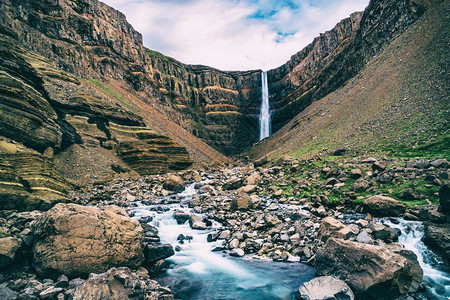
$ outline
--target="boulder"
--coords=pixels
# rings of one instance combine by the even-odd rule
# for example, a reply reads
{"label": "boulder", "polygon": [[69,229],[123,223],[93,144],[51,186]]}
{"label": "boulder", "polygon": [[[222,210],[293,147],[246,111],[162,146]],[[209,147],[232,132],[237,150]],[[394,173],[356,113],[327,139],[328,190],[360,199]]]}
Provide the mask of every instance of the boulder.
{"label": "boulder", "polygon": [[402,250],[395,252],[383,247],[338,239],[334,238],[329,238],[326,244],[316,252],[315,263],[315,267],[317,275],[326,275],[335,276],[347,283],[355,293],[360,295],[361,299],[393,299],[398,296],[414,292],[417,290],[422,281],[423,273],[413,252],[406,250]]}
{"label": "boulder", "polygon": [[9,288],[2,285],[0,285],[0,299],[4,299],[13,300],[17,299],[18,293],[10,289]]}
{"label": "boulder", "polygon": [[372,164],[372,170],[377,171],[384,171],[386,168],[386,164],[382,162],[376,161]]}
{"label": "boulder", "polygon": [[383,242],[389,243],[396,242],[398,239],[398,234],[396,230],[378,223],[373,223],[369,225],[369,227],[373,232],[373,236],[375,239],[379,239],[385,241]]}
{"label": "boulder", "polygon": [[221,231],[218,237],[218,239],[228,239],[231,235],[231,231],[229,230],[223,230],[225,231]]}
{"label": "boulder", "polygon": [[183,224],[190,219],[190,214],[185,212],[181,210],[177,210],[173,215],[174,218],[177,222],[177,224]]}
{"label": "boulder", "polygon": [[91,274],[88,280],[84,283],[76,288],[73,295],[73,300],[90,300],[105,299],[114,300],[137,299],[173,299],[173,296],[171,295],[169,290],[160,287],[155,281],[151,280],[146,272],[131,272],[127,267],[121,267],[119,268],[113,268],[102,274]]}
{"label": "boulder", "polygon": [[165,181],[163,185],[163,187],[164,189],[178,193],[183,191],[184,189],[184,183],[183,179],[179,176],[175,175],[170,175]]}
{"label": "boulder", "polygon": [[430,163],[433,167],[438,168],[448,168],[450,166],[449,162],[445,159],[437,159],[435,160]]}
{"label": "boulder", "polygon": [[357,235],[356,240],[357,242],[362,243],[369,244],[373,244],[373,239],[369,234],[367,231],[363,230]]}
{"label": "boulder", "polygon": [[446,261],[450,261],[450,223],[442,224],[438,224],[426,223],[425,228],[424,235],[422,239],[425,244],[440,254],[444,257]]}
{"label": "boulder", "polygon": [[439,194],[439,198],[441,209],[444,212],[448,214],[450,214],[450,183],[448,183],[440,187]]}
{"label": "boulder", "polygon": [[189,223],[191,228],[194,229],[203,230],[207,228],[207,223],[206,225],[204,217],[199,215],[193,214],[190,216]]}
{"label": "boulder", "polygon": [[243,180],[242,178],[234,177],[224,183],[222,187],[223,190],[234,190],[240,188],[243,184]]}
{"label": "boulder", "polygon": [[232,200],[231,204],[230,209],[234,211],[237,210],[247,210],[251,208],[253,204],[252,200],[248,195],[244,194],[240,195],[238,195]]}
{"label": "boulder", "polygon": [[0,239],[0,268],[2,268],[14,262],[16,255],[17,250],[21,247],[22,243],[23,242],[19,239],[14,237],[6,237]]}
{"label": "boulder", "polygon": [[62,273],[70,277],[84,275],[94,272],[98,273],[103,272],[114,266],[126,266],[134,268],[139,267],[144,260],[143,247],[143,241],[144,237],[143,230],[139,222],[128,217],[108,211],[103,211],[94,207],[87,207],[74,204],[58,204],[37,218],[34,224],[33,265],[40,276],[56,276]]}
{"label": "boulder", "polygon": [[332,217],[326,217],[321,221],[318,233],[318,239],[319,239],[325,242],[328,238],[332,236],[336,236],[339,231],[344,228],[345,228],[345,225],[340,222]]}
{"label": "boulder", "polygon": [[165,259],[174,255],[175,253],[173,247],[169,244],[155,245],[147,244],[144,249],[145,261],[146,263],[150,263],[150,264],[162,259]]}
{"label": "boulder", "polygon": [[356,179],[360,178],[362,176],[362,172],[361,169],[355,168],[357,169],[352,169],[350,172],[350,177]]}
{"label": "boulder", "polygon": [[266,226],[271,227],[275,226],[282,223],[277,217],[269,214],[268,214],[264,216],[264,219]]}
{"label": "boulder", "polygon": [[245,181],[247,185],[256,185],[261,179],[261,177],[259,173],[257,172],[253,172],[252,174],[247,177]]}
{"label": "boulder", "polygon": [[254,165],[255,167],[259,167],[263,166],[269,162],[269,160],[268,156],[264,156],[254,161]]}
{"label": "boulder", "polygon": [[230,256],[240,257],[243,257],[245,254],[244,250],[243,250],[239,248],[236,248],[232,250],[231,249]]}
{"label": "boulder", "polygon": [[305,283],[299,287],[300,299],[303,300],[352,300],[355,298],[353,293],[349,286],[343,281],[331,276],[320,276],[313,279]]}
{"label": "boulder", "polygon": [[257,190],[257,186],[255,185],[248,185],[241,187],[238,191],[238,192],[242,193],[246,193],[249,194],[255,192]]}
{"label": "boulder", "polygon": [[352,185],[352,189],[357,192],[362,192],[367,190],[370,184],[368,181],[361,178],[359,178],[359,179],[355,181],[356,182]]}
{"label": "boulder", "polygon": [[406,208],[404,204],[401,202],[389,197],[379,195],[375,195],[366,199],[363,204],[365,211],[374,215],[374,216],[387,217],[396,217],[400,216],[404,213]]}

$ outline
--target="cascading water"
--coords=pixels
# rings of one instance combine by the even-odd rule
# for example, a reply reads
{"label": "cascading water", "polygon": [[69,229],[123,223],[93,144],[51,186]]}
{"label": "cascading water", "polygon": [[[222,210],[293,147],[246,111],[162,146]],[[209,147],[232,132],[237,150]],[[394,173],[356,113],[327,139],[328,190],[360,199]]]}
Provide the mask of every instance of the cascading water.
{"label": "cascading water", "polygon": [[424,281],[426,285],[429,298],[439,300],[450,300],[450,274],[436,269],[436,265],[440,264],[440,259],[433,253],[429,249],[421,240],[424,234],[424,227],[422,223],[417,221],[407,221],[399,218],[398,222],[393,222],[386,220],[382,222],[392,228],[399,229],[402,233],[399,238],[399,242],[403,244],[407,250],[411,250],[416,254],[418,261],[424,272]]}
{"label": "cascading water", "polygon": [[271,126],[271,121],[269,101],[268,84],[267,76],[267,72],[263,71],[261,76],[262,82],[262,97],[260,113],[259,119],[260,131],[260,140],[262,140],[267,137],[270,136]]}
{"label": "cascading water", "polygon": [[[314,277],[314,270],[309,266],[299,263],[274,263],[270,261],[259,261],[234,258],[225,253],[211,251],[216,247],[221,245],[221,241],[207,243],[207,235],[222,225],[213,222],[211,230],[194,230],[187,224],[178,225],[172,214],[179,209],[189,213],[193,212],[186,206],[196,191],[193,184],[186,188],[179,196],[181,203],[164,205],[164,209],[156,211],[154,207],[162,205],[141,206],[133,209],[134,218],[138,219],[142,217],[150,216],[154,219],[150,223],[158,229],[160,238],[162,243],[169,243],[173,246],[179,248],[176,254],[167,260],[173,264],[173,267],[157,277],[152,276],[163,285],[169,286],[177,299],[280,299],[291,300],[294,292],[300,285]],[[177,238],[181,234],[192,237],[192,240],[180,244]]]}

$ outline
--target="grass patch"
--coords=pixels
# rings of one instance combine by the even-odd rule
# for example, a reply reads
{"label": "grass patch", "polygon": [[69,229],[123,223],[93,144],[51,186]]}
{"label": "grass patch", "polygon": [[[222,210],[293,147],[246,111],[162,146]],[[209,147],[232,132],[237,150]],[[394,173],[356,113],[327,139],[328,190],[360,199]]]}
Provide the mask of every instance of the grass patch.
{"label": "grass patch", "polygon": [[437,158],[441,157],[450,158],[450,133],[444,133],[446,134],[439,135],[432,140],[428,141],[421,145],[414,147],[402,145],[394,146],[386,145],[382,145],[379,149],[386,151],[391,150],[390,155],[393,156],[407,158]]}
{"label": "grass patch", "polygon": [[111,96],[120,102],[125,105],[129,108],[133,110],[135,110],[135,108],[130,102],[115,91],[110,87],[104,83],[96,79],[87,79],[88,82],[94,85],[100,89],[107,94]]}

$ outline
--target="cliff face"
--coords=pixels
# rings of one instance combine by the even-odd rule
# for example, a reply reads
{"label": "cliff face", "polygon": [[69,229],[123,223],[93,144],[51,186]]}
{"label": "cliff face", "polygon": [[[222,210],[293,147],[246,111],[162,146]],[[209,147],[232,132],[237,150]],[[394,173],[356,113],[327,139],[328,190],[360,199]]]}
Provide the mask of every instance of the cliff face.
{"label": "cliff face", "polygon": [[[0,204],[6,208],[24,208],[49,207],[55,201],[65,201],[69,185],[109,180],[118,176],[167,172],[185,168],[193,162],[205,165],[228,162],[227,158],[206,145],[203,141],[227,154],[239,153],[258,140],[258,118],[261,95],[261,71],[227,72],[204,66],[186,65],[143,46],[141,36],[127,22],[123,14],[96,0],[0,0],[0,155],[2,155],[0,189]],[[410,0],[373,0],[364,13],[356,13],[341,22],[332,30],[321,35],[284,65],[269,72],[269,91],[275,131],[312,103],[340,87],[422,14],[422,8]]]}
{"label": "cliff face", "polygon": [[93,0],[36,1],[32,0],[20,1],[2,0],[1,5],[4,31],[13,32],[22,46],[31,51],[38,53],[56,64],[57,68],[83,78],[103,79],[107,77],[126,83],[128,89],[145,94],[145,102],[166,117],[217,148],[228,154],[239,152],[257,140],[258,130],[257,116],[259,103],[260,85],[259,72],[223,72],[209,67],[185,65],[175,60],[143,47],[141,35],[128,24],[124,15],[99,1]]}
{"label": "cliff face", "polygon": [[[3,30],[15,32],[20,44],[28,50],[36,52],[55,63],[58,68],[80,77],[100,79],[110,78],[125,83],[127,89],[141,94],[141,99],[162,115],[226,154],[240,153],[258,140],[258,118],[261,95],[260,70],[244,72],[225,72],[210,67],[186,65],[143,46],[141,36],[127,22],[123,14],[96,0],[49,0],[39,1],[31,0],[21,1],[1,0]],[[364,13],[356,13],[341,22],[333,29],[321,35],[284,65],[268,72],[273,131],[277,130],[311,103],[343,85],[345,81],[352,77],[390,41],[421,15],[422,11],[413,1],[373,0]]]}
{"label": "cliff face", "polygon": [[[252,149],[255,158],[267,156],[274,160],[284,155],[308,158],[322,152],[323,155],[334,154],[336,149],[347,151],[352,154],[377,151],[390,152],[392,156],[426,157],[448,157],[450,146],[450,122],[448,116],[450,112],[450,86],[449,82],[450,52],[448,45],[450,38],[450,1],[432,0],[427,2],[427,9],[423,16],[389,44],[342,87],[320,99],[315,101],[267,140]],[[361,32],[361,37],[374,33],[374,30]],[[366,49],[368,54],[375,48],[365,46],[358,49]],[[371,39],[365,39],[368,46]]]}
{"label": "cliff face", "polygon": [[[272,114],[272,128],[274,133],[312,103],[344,85],[346,81],[354,76],[376,55],[387,45],[423,14],[424,9],[413,1],[373,0],[364,12],[355,13],[339,23],[331,30],[322,34],[309,45],[295,55],[284,66],[268,71],[269,91]],[[261,71],[237,72],[224,72],[207,67],[184,65],[159,53],[147,50],[152,60],[152,68],[155,73],[154,79],[163,86],[162,90],[170,99],[174,108],[182,114],[180,124],[226,154],[238,153],[259,140],[258,117],[261,98]]]}
{"label": "cliff face", "polygon": [[269,90],[273,112],[272,119],[272,125],[275,132],[314,101],[318,100],[344,85],[346,81],[354,76],[376,55],[391,41],[401,34],[406,28],[423,14],[424,9],[412,1],[406,0],[397,1],[391,0],[373,0],[363,13],[355,13],[339,23],[332,30],[322,34],[306,47],[295,55],[284,65],[268,72]]}
{"label": "cliff face", "polygon": [[[193,163],[187,150],[159,128],[149,128],[146,116],[141,115],[137,106],[127,98],[137,92],[133,89],[119,92],[112,83],[92,78],[115,72],[123,80],[135,71],[130,66],[139,62],[139,52],[131,46],[140,44],[140,35],[131,30],[121,14],[100,3],[76,1],[0,1],[0,34],[0,209],[47,209],[57,202],[66,201],[70,184],[82,184],[110,180],[116,177],[161,173],[184,169]],[[103,49],[115,57],[106,63],[88,47],[84,49],[80,44],[89,43],[95,38],[84,31],[83,26],[91,26],[106,36],[95,40],[104,42]],[[95,18],[85,16],[87,25],[79,17],[91,11],[97,14]],[[116,30],[112,32],[106,20],[116,25]],[[208,158],[208,154],[202,155],[214,163],[214,153]],[[118,34],[122,40],[113,40]],[[108,38],[115,42],[108,44]],[[156,113],[155,119],[162,118]],[[129,41],[125,46],[121,41]]]}

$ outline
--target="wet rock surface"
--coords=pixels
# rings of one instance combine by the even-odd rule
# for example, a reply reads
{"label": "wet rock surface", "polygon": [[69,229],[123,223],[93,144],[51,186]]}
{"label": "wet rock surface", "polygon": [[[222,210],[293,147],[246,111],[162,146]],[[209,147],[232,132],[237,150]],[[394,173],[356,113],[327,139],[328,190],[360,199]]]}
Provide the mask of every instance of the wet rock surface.
{"label": "wet rock surface", "polygon": [[319,276],[304,284],[299,288],[300,298],[298,299],[305,300],[351,300],[355,299],[354,295],[352,291],[348,285],[343,281],[331,276]]}
{"label": "wet rock surface", "polygon": [[316,253],[315,264],[316,272],[320,275],[329,275],[336,276],[347,283],[356,294],[364,295],[370,299],[390,299],[405,294],[416,292],[422,280],[423,272],[418,263],[417,259],[413,253],[406,250],[402,250],[398,253],[392,251],[385,247],[365,244],[333,238],[330,238],[324,246]]}

